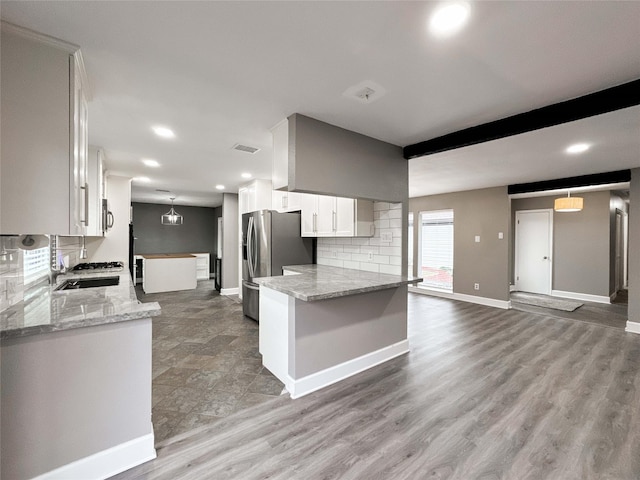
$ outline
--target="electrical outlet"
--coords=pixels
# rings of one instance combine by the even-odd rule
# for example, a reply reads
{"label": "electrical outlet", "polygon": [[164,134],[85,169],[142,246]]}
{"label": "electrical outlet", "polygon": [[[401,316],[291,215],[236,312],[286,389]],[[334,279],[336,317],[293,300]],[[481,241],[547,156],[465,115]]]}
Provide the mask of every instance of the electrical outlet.
{"label": "electrical outlet", "polygon": [[383,232],[382,231],[380,240],[383,242],[385,242],[389,243],[393,241],[393,236],[392,232]]}
{"label": "electrical outlet", "polygon": [[372,252],[368,252],[368,260],[373,260],[373,254]]}
{"label": "electrical outlet", "polygon": [[479,283],[474,283],[474,290],[476,290],[476,291],[480,289]]}
{"label": "electrical outlet", "polygon": [[335,250],[331,253],[333,253],[333,257],[336,258],[337,258],[337,251]]}

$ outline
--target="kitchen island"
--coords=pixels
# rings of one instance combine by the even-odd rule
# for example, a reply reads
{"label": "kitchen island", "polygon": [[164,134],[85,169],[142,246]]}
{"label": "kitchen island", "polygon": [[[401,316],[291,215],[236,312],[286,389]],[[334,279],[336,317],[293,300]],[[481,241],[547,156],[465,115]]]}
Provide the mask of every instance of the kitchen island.
{"label": "kitchen island", "polygon": [[197,269],[196,256],[191,254],[143,254],[143,289],[146,294],[195,289],[197,285]]}
{"label": "kitchen island", "polygon": [[284,266],[284,276],[259,278],[255,280],[260,286],[260,319],[259,344],[264,366],[284,383],[292,398],[300,397],[410,351],[407,336],[407,285],[421,281],[418,277],[384,274],[319,265]]}
{"label": "kitchen island", "polygon": [[158,303],[139,303],[127,270],[113,273],[75,273],[58,277],[58,284],[66,280],[118,276],[119,285],[74,290],[56,291],[46,283],[26,290],[24,300],[0,313],[1,365],[2,387],[0,404],[2,457],[0,476],[17,480],[45,476],[49,478],[106,478],[155,457],[153,428],[151,421],[151,317],[161,314]]}

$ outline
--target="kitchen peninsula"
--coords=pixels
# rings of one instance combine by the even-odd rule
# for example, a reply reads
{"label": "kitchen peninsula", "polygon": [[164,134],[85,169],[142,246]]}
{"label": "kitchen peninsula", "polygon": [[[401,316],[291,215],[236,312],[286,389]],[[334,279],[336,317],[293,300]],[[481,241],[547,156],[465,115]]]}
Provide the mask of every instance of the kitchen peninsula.
{"label": "kitchen peninsula", "polygon": [[113,273],[77,273],[58,276],[58,285],[65,280],[119,276],[119,285],[72,290],[56,291],[48,284],[41,284],[25,291],[24,300],[0,313],[1,362],[2,374],[1,409],[2,477],[15,479],[40,478],[106,478],[155,457],[153,428],[151,421],[151,317],[161,314],[158,303],[139,303],[127,270]]}
{"label": "kitchen peninsula", "polygon": [[195,289],[197,285],[197,271],[196,256],[192,254],[141,254],[143,261],[143,289],[146,294]]}
{"label": "kitchen peninsula", "polygon": [[422,281],[417,277],[385,274],[320,265],[284,266],[285,275],[254,279],[260,286],[260,322],[259,343],[264,365],[284,383],[292,398],[300,397],[391,359],[409,351],[407,336],[407,285]]}

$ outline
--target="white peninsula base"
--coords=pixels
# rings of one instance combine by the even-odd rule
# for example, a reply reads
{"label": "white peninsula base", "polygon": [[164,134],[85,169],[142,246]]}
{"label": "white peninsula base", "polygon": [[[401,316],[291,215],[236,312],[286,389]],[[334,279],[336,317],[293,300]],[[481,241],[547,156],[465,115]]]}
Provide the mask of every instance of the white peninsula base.
{"label": "white peninsula base", "polygon": [[265,367],[284,383],[292,398],[298,398],[408,352],[409,348],[407,337],[407,285],[372,292],[307,302],[261,285],[260,290],[260,318],[259,345]]}

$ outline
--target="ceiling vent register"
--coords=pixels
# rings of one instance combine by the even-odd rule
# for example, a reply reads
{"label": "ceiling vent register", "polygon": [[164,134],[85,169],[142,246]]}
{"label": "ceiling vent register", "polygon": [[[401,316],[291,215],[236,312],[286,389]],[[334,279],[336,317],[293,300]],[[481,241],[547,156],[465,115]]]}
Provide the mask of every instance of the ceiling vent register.
{"label": "ceiling vent register", "polygon": [[235,144],[232,148],[232,149],[251,154],[253,154],[257,153],[260,149],[255,147],[248,146],[240,144]]}

